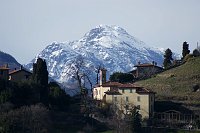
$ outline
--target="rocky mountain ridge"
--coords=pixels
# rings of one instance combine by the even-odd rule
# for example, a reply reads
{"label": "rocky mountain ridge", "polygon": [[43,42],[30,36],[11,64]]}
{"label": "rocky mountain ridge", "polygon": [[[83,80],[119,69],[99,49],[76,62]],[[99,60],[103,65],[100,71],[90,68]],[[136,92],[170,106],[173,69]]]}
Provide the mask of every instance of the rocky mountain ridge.
{"label": "rocky mountain ridge", "polygon": [[55,42],[49,45],[36,56],[30,63],[25,66],[30,69],[32,68],[32,63],[35,62],[38,57],[40,57],[46,60],[49,73],[50,77],[59,82],[64,84],[68,88],[76,88],[76,81],[74,78],[74,70],[76,69],[78,61],[82,60],[81,68],[84,73],[87,73],[93,84],[97,83],[96,82],[96,71],[99,66],[106,68],[108,72],[108,75],[114,72],[118,71],[123,72],[127,72],[133,70],[135,64],[140,61],[142,63],[150,62],[154,61],[161,65],[163,60],[163,53],[158,49],[150,47],[143,42],[127,33],[124,29],[118,26],[99,25],[85,34],[81,39],[69,42],[65,42],[61,43]]}

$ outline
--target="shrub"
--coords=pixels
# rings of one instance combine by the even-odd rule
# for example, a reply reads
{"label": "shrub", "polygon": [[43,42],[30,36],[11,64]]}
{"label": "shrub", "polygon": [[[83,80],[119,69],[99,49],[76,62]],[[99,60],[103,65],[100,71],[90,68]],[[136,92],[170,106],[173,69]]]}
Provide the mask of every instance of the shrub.
{"label": "shrub", "polygon": [[192,57],[193,59],[193,55],[191,54],[187,54],[184,58],[185,63],[186,62],[190,60]]}
{"label": "shrub", "polygon": [[19,133],[23,132],[34,133],[46,133],[50,132],[51,122],[50,123],[49,111],[43,105],[39,104],[37,105],[33,105],[29,107],[28,106],[24,106],[18,109],[17,109],[7,112],[0,113],[0,132],[5,133],[9,132],[10,133]]}

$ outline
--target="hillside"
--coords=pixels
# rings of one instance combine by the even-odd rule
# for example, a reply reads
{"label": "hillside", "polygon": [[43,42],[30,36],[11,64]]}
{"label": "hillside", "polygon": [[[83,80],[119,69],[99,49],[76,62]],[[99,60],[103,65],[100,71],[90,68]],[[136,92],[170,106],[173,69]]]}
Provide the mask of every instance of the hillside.
{"label": "hillside", "polygon": [[0,66],[2,66],[6,64],[8,64],[11,69],[18,68],[20,67],[20,65],[16,60],[14,57],[9,54],[5,53],[1,51],[0,52]]}
{"label": "hillside", "polygon": [[144,86],[156,92],[156,100],[169,100],[175,102],[182,103],[186,106],[192,108],[190,109],[195,109],[200,108],[200,91],[193,92],[193,86],[196,85],[200,85],[200,57],[190,59],[188,62],[180,66],[166,71],[159,74],[152,78],[145,80],[137,82],[135,83]]}

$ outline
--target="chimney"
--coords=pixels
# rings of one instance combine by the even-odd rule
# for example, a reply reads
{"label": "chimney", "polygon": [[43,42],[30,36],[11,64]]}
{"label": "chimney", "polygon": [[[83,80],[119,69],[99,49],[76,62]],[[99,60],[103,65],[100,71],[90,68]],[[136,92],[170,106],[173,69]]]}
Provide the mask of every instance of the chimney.
{"label": "chimney", "polygon": [[100,86],[102,86],[106,81],[106,72],[107,70],[103,68],[104,69],[100,69]]}
{"label": "chimney", "polygon": [[20,67],[20,70],[24,69],[23,68],[22,64]]}
{"label": "chimney", "polygon": [[4,68],[5,66],[5,68],[9,68],[8,64],[9,63],[5,64]]}

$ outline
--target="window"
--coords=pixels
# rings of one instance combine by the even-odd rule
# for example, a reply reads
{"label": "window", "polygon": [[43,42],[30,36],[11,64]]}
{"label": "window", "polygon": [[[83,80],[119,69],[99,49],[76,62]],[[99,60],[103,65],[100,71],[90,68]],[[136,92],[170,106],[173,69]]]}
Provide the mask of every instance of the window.
{"label": "window", "polygon": [[114,101],[117,102],[117,97],[114,97]]}
{"label": "window", "polygon": [[125,105],[125,109],[128,110],[129,109],[129,105]]}
{"label": "window", "polygon": [[132,89],[130,89],[130,93],[132,93]]}
{"label": "window", "polygon": [[126,98],[126,102],[130,101],[129,100],[127,95]]}
{"label": "window", "polygon": [[124,93],[124,89],[122,89],[122,93]]}
{"label": "window", "polygon": [[137,96],[137,101],[140,102],[140,96]]}
{"label": "window", "polygon": [[25,75],[25,79],[29,79],[29,75]]}
{"label": "window", "polygon": [[137,109],[140,110],[140,105],[137,105]]}

